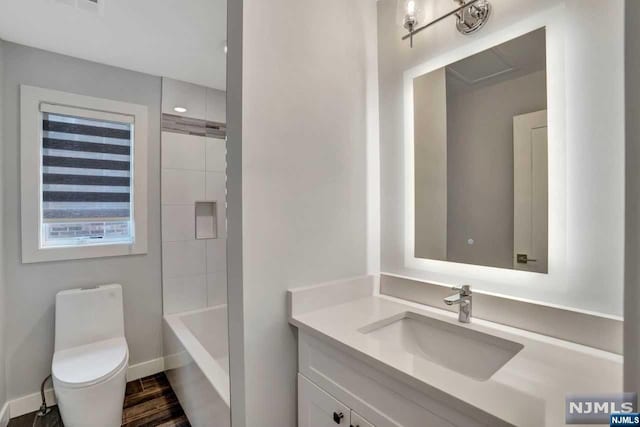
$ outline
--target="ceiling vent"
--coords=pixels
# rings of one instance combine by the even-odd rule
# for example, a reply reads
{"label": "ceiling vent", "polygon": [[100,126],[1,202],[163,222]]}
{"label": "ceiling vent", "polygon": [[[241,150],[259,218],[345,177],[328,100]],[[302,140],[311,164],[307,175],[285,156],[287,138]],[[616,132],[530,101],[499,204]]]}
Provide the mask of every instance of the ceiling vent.
{"label": "ceiling vent", "polygon": [[471,85],[514,70],[514,67],[505,60],[495,49],[489,49],[461,60],[449,66],[448,70],[466,83]]}
{"label": "ceiling vent", "polygon": [[103,13],[104,5],[105,0],[53,0],[55,3],[62,4],[73,7],[77,9],[86,11],[101,15]]}

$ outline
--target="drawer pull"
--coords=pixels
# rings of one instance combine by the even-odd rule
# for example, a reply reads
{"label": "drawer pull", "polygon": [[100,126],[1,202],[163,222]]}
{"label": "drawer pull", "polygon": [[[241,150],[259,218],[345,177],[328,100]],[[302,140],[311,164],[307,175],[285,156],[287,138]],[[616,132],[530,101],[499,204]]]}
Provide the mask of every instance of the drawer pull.
{"label": "drawer pull", "polygon": [[336,424],[340,424],[342,419],[344,418],[344,414],[342,412],[338,413],[334,412],[333,415],[333,419]]}

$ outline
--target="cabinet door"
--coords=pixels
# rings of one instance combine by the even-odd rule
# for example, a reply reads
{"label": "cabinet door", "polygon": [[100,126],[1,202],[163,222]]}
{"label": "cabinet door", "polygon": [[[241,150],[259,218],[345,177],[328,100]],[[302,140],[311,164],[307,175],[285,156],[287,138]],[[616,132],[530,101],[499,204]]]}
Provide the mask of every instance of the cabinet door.
{"label": "cabinet door", "polygon": [[361,416],[354,411],[352,409],[351,414],[351,426],[349,427],[374,427],[373,424],[372,424],[367,421]]}
{"label": "cabinet door", "polygon": [[298,427],[332,427],[341,426],[348,427],[350,419],[350,409],[338,401],[304,377],[298,373],[298,403],[299,407],[298,416]]}

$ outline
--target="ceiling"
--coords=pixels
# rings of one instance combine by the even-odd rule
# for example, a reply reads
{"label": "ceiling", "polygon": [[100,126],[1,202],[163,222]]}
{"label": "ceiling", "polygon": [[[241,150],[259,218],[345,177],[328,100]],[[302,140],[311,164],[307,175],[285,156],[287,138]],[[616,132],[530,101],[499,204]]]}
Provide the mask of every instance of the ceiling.
{"label": "ceiling", "polygon": [[95,0],[0,0],[0,39],[123,68],[176,79],[224,90],[226,86],[226,56],[224,50],[226,35],[226,0],[99,0],[101,11],[92,11],[84,8],[95,9]]}
{"label": "ceiling", "polygon": [[546,42],[545,29],[539,29],[463,59],[447,66],[448,87],[454,90],[466,90],[472,87],[476,88],[494,84],[503,81],[545,69],[546,65]]}

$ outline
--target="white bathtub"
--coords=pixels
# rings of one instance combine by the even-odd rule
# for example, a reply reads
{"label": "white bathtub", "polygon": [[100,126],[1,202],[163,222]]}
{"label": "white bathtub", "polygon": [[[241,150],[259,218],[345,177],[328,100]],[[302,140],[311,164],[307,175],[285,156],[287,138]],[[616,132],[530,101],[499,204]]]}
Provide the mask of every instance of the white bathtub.
{"label": "white bathtub", "polygon": [[164,349],[166,374],[190,422],[194,427],[205,426],[230,427],[229,387],[227,310],[225,305],[182,313],[164,316]]}

